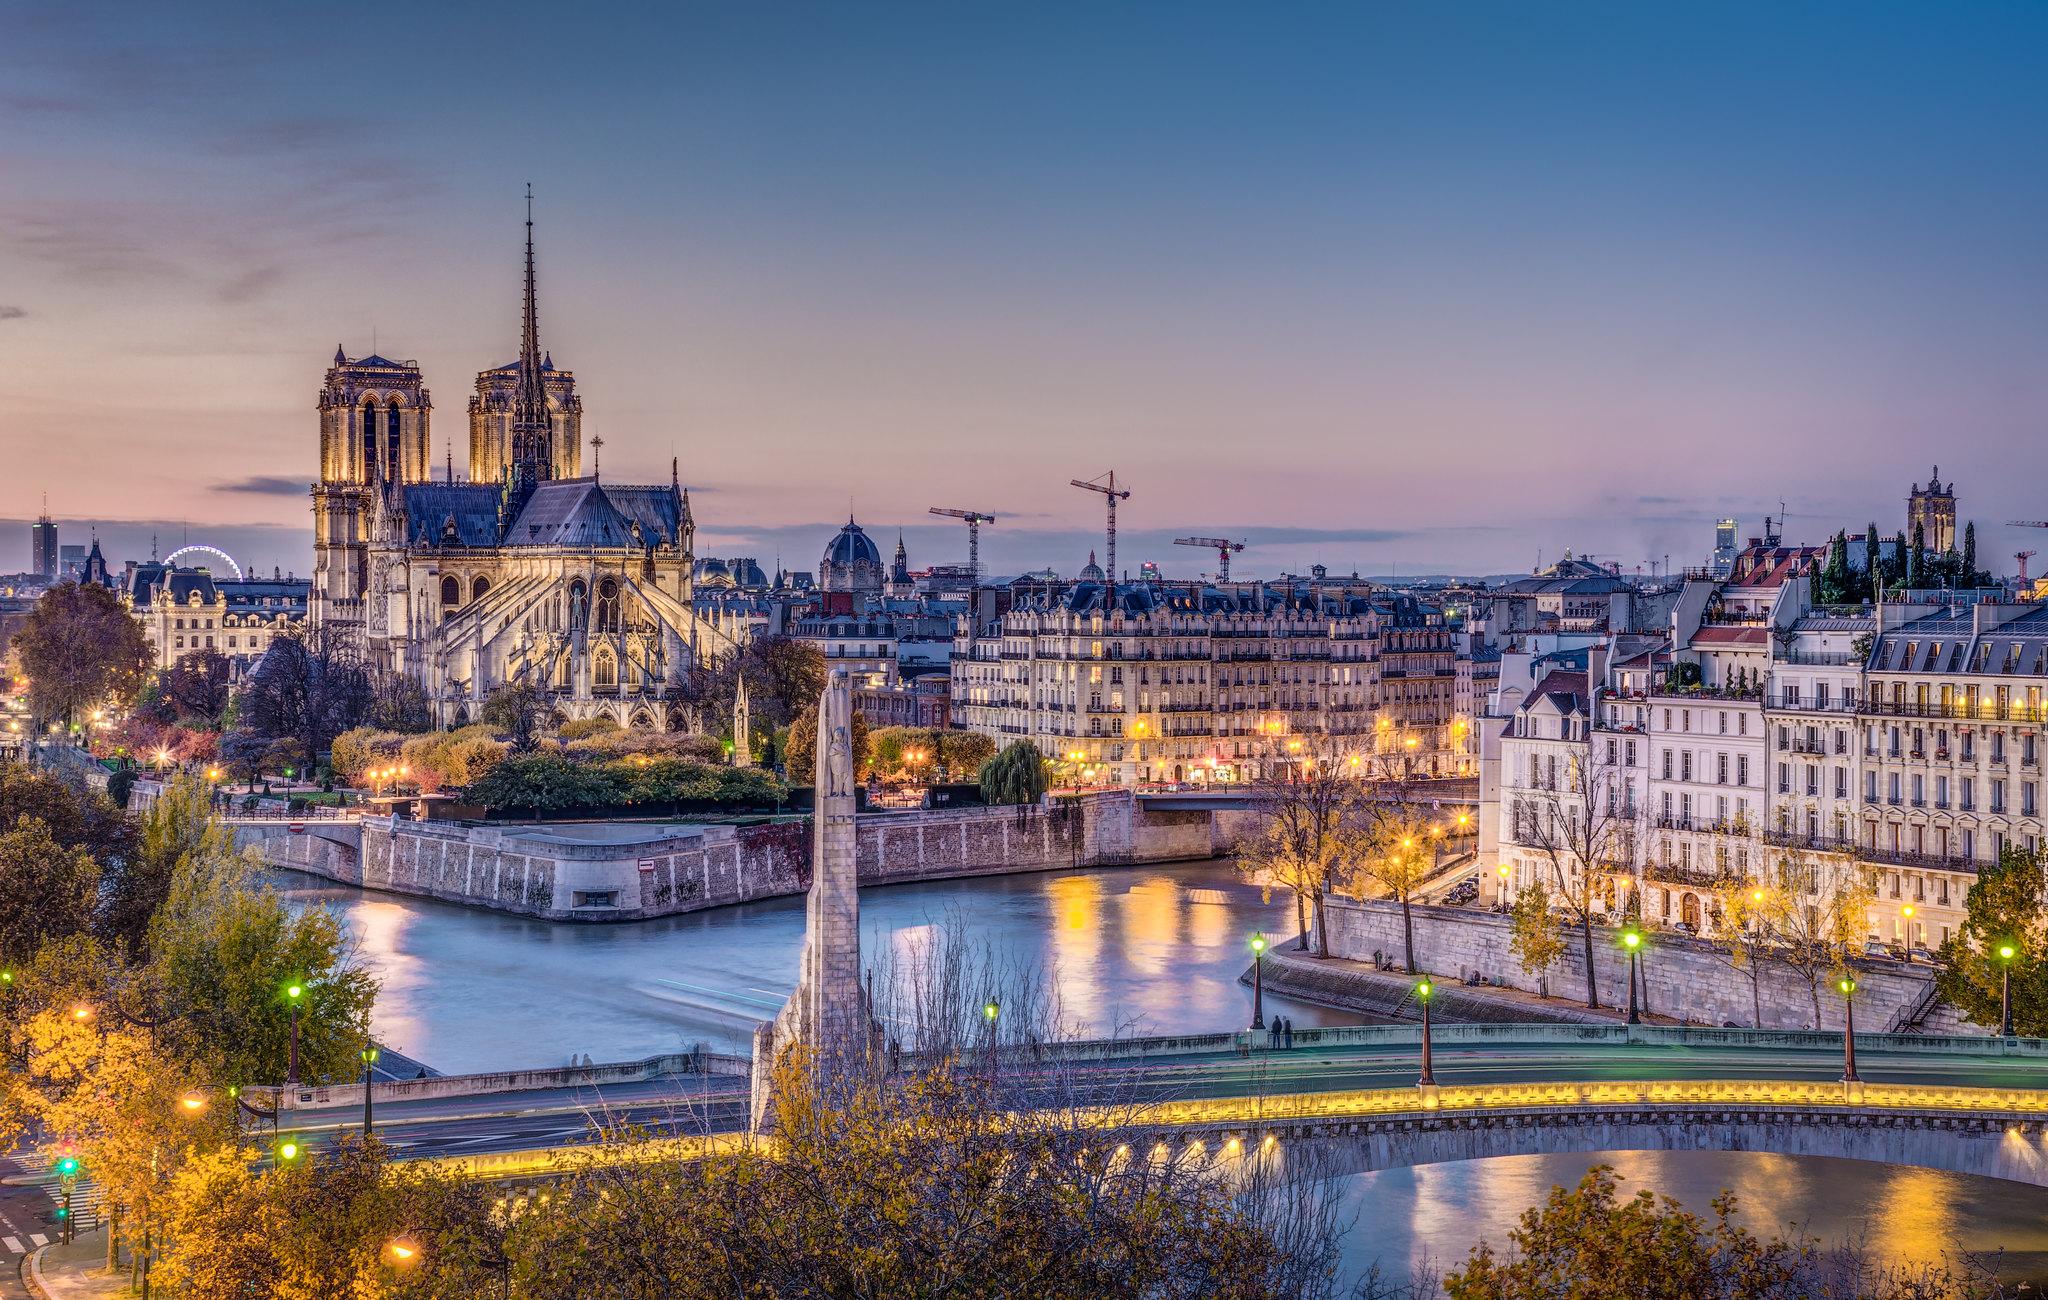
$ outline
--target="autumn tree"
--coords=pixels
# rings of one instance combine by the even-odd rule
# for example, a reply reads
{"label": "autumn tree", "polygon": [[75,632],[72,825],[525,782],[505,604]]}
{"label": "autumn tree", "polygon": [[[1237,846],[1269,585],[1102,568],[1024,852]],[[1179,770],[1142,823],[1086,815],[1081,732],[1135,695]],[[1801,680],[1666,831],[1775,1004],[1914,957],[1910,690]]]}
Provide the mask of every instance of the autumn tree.
{"label": "autumn tree", "polygon": [[487,696],[480,710],[479,721],[509,739],[513,752],[523,754],[532,752],[536,746],[539,731],[548,709],[545,693],[530,682],[507,682],[492,690]]}
{"label": "autumn tree", "polygon": [[230,700],[230,665],[228,659],[217,650],[209,648],[184,654],[162,675],[161,690],[182,716],[210,727],[218,723]]}
{"label": "autumn tree", "polygon": [[1398,902],[1402,912],[1406,969],[1409,974],[1418,974],[1414,945],[1411,904],[1414,892],[1432,871],[1443,834],[1440,815],[1415,803],[1386,801],[1365,805],[1362,827],[1348,828],[1342,838],[1347,870],[1345,891],[1356,897],[1386,897]]}
{"label": "autumn tree", "polygon": [[1510,950],[1525,973],[1542,976],[1562,957],[1567,947],[1567,940],[1556,912],[1551,906],[1548,891],[1543,882],[1537,881],[1517,893],[1509,907],[1510,929]]}
{"label": "autumn tree", "polygon": [[216,821],[179,861],[169,896],[150,927],[154,977],[160,982],[166,1006],[181,1019],[193,1053],[211,1079],[230,1085],[283,1082],[287,1074],[293,1006],[284,989],[293,984],[304,989],[298,1014],[300,1077],[309,1082],[345,1081],[355,1075],[377,989],[376,980],[358,963],[353,945],[338,914],[326,908],[295,909],[256,880],[253,861],[233,850],[231,829]]}
{"label": "autumn tree", "polygon": [[[2042,857],[2008,841],[1995,864],[1984,864],[1965,899],[1966,916],[1960,930],[1943,944],[1939,956],[1943,965],[1937,978],[1941,996],[1957,1007],[1972,1024],[2000,1025],[2005,967],[2011,966],[2012,1015],[2017,1034],[2033,1037],[2048,1029],[2048,927],[2048,907],[2042,896]],[[2012,946],[2015,956],[2008,962],[1999,957],[2000,948]]]}
{"label": "autumn tree", "polygon": [[1776,914],[1777,933],[1783,942],[1772,946],[1772,957],[1808,984],[1815,1031],[1822,1027],[1821,988],[1846,972],[1848,959],[1860,946],[1869,924],[1869,907],[1876,893],[1873,873],[1867,867],[1793,848],[1779,857],[1777,889],[1781,901]]}
{"label": "autumn tree", "polygon": [[19,821],[13,829],[0,834],[0,964],[15,964],[30,958],[47,938],[88,933],[95,917],[101,874],[98,864],[81,848],[65,848],[52,837],[48,825],[32,817]]}
{"label": "autumn tree", "polygon": [[118,593],[97,583],[63,582],[43,594],[8,644],[21,673],[29,679],[29,705],[39,720],[72,722],[100,707],[122,707],[134,700],[149,678],[151,653],[140,624]]}
{"label": "autumn tree", "polygon": [[1357,801],[1363,797],[1361,786],[1326,735],[1298,737],[1301,757],[1282,773],[1253,783],[1254,806],[1262,818],[1261,832],[1238,847],[1238,864],[1251,880],[1270,889],[1274,883],[1288,888],[1295,897],[1300,934],[1298,947],[1307,950],[1312,906],[1318,956],[1329,956],[1324,897],[1335,885],[1337,874],[1351,848]]}
{"label": "autumn tree", "polygon": [[274,638],[253,672],[242,702],[241,717],[248,728],[271,739],[292,741],[301,760],[301,770],[310,776],[335,737],[363,723],[373,699],[370,682],[355,639],[334,624],[325,624]]}
{"label": "autumn tree", "polygon": [[1764,970],[1783,941],[1781,934],[1786,928],[1788,900],[1783,889],[1764,882],[1726,878],[1716,885],[1711,905],[1711,916],[1717,931],[1710,951],[1721,962],[1745,978],[1752,988],[1753,1026],[1761,1029],[1761,982]]}
{"label": "autumn tree", "polygon": [[1543,785],[1513,790],[1507,796],[1515,841],[1538,852],[1549,869],[1546,884],[1553,904],[1579,929],[1586,974],[1586,1006],[1599,1007],[1592,928],[1595,914],[1606,902],[1610,873],[1628,871],[1636,850],[1633,805],[1619,795],[1625,783],[1612,762],[1602,758],[1597,748],[1589,746],[1571,755],[1561,776],[1546,780]]}

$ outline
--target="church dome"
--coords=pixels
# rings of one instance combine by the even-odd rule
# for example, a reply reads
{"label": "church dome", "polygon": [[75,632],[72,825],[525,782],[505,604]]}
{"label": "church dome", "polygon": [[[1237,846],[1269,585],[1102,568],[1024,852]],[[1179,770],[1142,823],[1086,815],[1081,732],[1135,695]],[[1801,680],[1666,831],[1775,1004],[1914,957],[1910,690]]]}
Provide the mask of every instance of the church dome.
{"label": "church dome", "polygon": [[1091,550],[1087,564],[1080,572],[1078,581],[1100,583],[1105,581],[1105,574],[1102,568],[1097,563],[1095,553]]}
{"label": "church dome", "polygon": [[714,557],[700,560],[696,563],[694,577],[697,585],[705,587],[731,587],[735,585],[735,579],[726,561]]}
{"label": "church dome", "polygon": [[827,591],[860,591],[879,590],[883,584],[884,570],[879,550],[855,522],[850,520],[827,546],[820,563],[820,584]]}

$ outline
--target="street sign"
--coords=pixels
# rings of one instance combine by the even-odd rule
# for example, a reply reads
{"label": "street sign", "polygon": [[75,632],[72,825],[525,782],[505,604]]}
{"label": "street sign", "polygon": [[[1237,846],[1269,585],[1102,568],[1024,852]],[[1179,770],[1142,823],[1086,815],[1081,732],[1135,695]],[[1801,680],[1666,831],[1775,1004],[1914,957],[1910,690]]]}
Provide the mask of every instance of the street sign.
{"label": "street sign", "polygon": [[638,860],[638,869],[642,872],[653,872],[657,866],[657,859],[643,858]]}
{"label": "street sign", "polygon": [[303,833],[305,829],[304,823],[295,822],[290,824],[288,829],[292,833]]}

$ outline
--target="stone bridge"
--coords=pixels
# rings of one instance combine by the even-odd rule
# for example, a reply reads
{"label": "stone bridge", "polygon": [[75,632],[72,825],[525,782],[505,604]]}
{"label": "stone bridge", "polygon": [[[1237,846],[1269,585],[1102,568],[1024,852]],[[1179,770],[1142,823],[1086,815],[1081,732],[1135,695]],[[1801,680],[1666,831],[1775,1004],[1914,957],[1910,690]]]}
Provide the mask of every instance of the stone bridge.
{"label": "stone bridge", "polygon": [[2048,1090],[1743,1080],[1516,1084],[1375,1090],[1168,1103],[1147,1118],[1157,1143],[1191,1146],[1226,1157],[1287,1151],[1310,1143],[1330,1158],[1330,1172],[1353,1172],[1512,1155],[1639,1150],[1753,1151],[1843,1158],[1931,1168],[2048,1186]]}

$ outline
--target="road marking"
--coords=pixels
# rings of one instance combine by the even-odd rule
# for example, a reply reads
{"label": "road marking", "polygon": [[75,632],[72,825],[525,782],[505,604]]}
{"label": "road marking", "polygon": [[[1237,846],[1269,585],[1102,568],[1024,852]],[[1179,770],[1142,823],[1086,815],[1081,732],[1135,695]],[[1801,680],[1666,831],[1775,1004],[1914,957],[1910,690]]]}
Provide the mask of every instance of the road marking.
{"label": "road marking", "polygon": [[25,1253],[23,1246],[17,1238],[10,1236],[4,1238],[4,1243],[7,1250],[12,1253],[17,1254]]}
{"label": "road marking", "polygon": [[36,1247],[42,1247],[48,1245],[48,1238],[42,1234],[38,1233],[30,1233],[30,1242]]}

